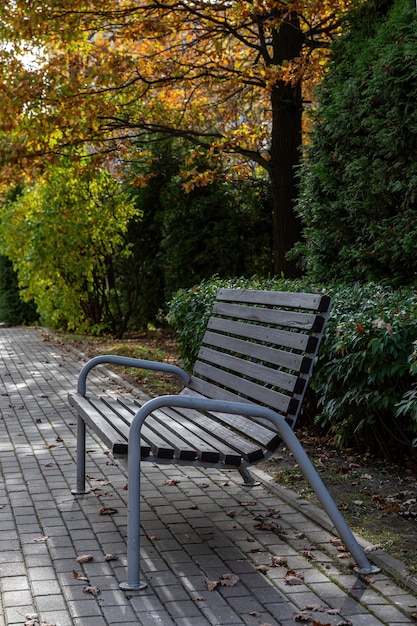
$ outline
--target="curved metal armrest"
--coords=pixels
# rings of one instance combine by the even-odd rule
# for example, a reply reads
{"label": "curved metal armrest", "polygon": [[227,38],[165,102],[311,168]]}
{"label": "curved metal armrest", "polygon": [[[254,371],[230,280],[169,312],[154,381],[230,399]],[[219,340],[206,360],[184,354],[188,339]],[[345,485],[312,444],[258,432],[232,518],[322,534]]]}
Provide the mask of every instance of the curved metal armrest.
{"label": "curved metal armrest", "polygon": [[105,363],[151,370],[160,371],[176,375],[187,385],[190,380],[189,374],[177,366],[161,362],[151,361],[128,357],[113,355],[101,355],[91,359],[84,365],[79,374],[77,390],[82,396],[86,396],[86,390],[87,376],[91,369],[98,365]]}

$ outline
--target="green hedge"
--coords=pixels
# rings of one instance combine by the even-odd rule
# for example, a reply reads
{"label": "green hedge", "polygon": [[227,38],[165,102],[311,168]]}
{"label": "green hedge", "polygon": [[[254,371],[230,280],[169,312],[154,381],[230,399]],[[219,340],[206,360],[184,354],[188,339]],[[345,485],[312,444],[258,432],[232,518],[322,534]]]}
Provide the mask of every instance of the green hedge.
{"label": "green hedge", "polygon": [[177,291],[169,304],[169,321],[177,333],[183,364],[188,370],[192,368],[218,288],[222,286],[293,291],[325,291],[331,295],[333,304],[320,353],[320,357],[314,371],[303,414],[305,421],[312,420],[330,434],[336,443],[400,461],[405,456],[414,455],[417,448],[417,292],[414,288],[394,289],[377,284],[334,285],[327,289],[303,279],[294,281],[253,277],[249,279],[237,278],[228,280],[212,279],[190,289]]}

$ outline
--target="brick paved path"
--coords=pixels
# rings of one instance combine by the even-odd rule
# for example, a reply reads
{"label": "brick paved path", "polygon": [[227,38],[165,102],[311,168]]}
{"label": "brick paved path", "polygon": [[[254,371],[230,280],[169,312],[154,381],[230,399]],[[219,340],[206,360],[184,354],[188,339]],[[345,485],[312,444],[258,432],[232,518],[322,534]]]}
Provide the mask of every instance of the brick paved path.
{"label": "brick paved path", "polygon": [[[67,402],[67,391],[74,389],[82,360],[75,353],[40,330],[39,329],[0,329],[0,468],[0,569],[1,601],[0,626],[30,625],[83,626],[154,626],[201,626],[218,625],[289,626],[298,623],[321,625],[394,626],[417,623],[410,616],[417,608],[417,599],[411,592],[400,589],[388,575],[381,573],[368,582],[358,579],[347,566],[348,560],[337,558],[337,549],[321,513],[289,492],[266,483],[250,490],[242,486],[239,473],[174,466],[144,464],[142,520],[143,527],[142,560],[143,575],[149,583],[146,591],[124,594],[117,585],[125,579],[126,531],[126,471],[111,459],[100,442],[89,436],[87,467],[90,494],[76,498],[70,494],[75,479],[76,419]],[[120,393],[127,393],[116,379],[110,379],[105,371],[98,371],[91,382],[103,389],[108,384]],[[240,577],[234,586],[219,585],[209,592],[206,580],[215,581],[228,572]],[[287,584],[285,578],[289,568],[303,575],[296,585]],[[271,568],[272,556],[284,558],[287,564]],[[91,561],[80,565],[75,558],[87,554],[94,556]],[[117,509],[114,515],[99,515],[102,506]],[[87,585],[100,588],[97,596],[84,590]],[[106,554],[118,555],[117,560],[105,561]]]}

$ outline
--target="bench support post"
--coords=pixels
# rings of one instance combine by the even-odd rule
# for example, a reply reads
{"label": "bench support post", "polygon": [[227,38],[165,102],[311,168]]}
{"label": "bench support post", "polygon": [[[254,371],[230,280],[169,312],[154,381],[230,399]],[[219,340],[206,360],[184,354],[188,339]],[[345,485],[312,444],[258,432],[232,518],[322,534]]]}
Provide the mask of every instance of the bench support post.
{"label": "bench support post", "polygon": [[85,467],[86,445],[86,426],[84,420],[78,415],[77,424],[77,453],[76,468],[77,466],[76,475],[76,488],[70,491],[74,495],[84,495],[90,491],[85,489],[85,473],[86,475]]}

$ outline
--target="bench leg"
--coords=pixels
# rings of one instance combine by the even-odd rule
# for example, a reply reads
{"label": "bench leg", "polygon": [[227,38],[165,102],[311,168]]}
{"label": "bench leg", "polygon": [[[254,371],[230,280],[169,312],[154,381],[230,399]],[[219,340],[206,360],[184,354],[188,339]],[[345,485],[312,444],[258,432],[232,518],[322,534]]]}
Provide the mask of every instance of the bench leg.
{"label": "bench leg", "polygon": [[87,493],[90,491],[85,489],[85,467],[86,445],[86,426],[84,420],[80,417],[78,417],[77,426],[77,463],[76,484],[76,488],[70,491],[74,495],[82,495]]}
{"label": "bench leg", "polygon": [[249,470],[245,467],[239,467],[238,470],[240,474],[243,478],[245,483],[244,486],[248,487],[252,487],[259,486],[260,482],[254,479],[253,476]]}
{"label": "bench leg", "polygon": [[[140,487],[141,481],[141,456],[140,445],[129,445],[128,460],[128,511],[127,534],[127,581],[120,584],[120,588],[125,591],[141,590],[147,587],[147,583],[140,581],[140,503],[141,491]],[[141,440],[139,435],[137,441]]]}

